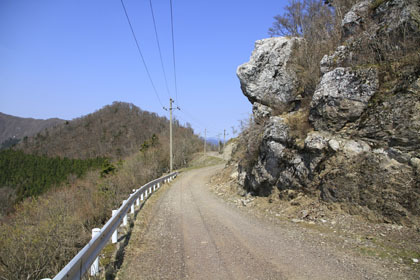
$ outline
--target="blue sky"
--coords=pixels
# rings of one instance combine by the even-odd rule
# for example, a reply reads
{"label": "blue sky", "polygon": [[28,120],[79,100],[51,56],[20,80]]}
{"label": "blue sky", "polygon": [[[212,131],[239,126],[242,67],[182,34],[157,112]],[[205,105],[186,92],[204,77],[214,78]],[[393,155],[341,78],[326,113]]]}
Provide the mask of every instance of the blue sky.
{"label": "blue sky", "polygon": [[[153,91],[141,61],[119,0],[0,0],[0,112],[23,117],[72,119],[93,112],[114,101],[130,102],[143,109],[167,116]],[[267,31],[275,15],[280,13],[286,1],[264,0],[214,0],[210,1],[190,0],[173,0],[176,61],[177,65],[178,99],[175,94],[171,42],[169,0],[152,0],[165,68],[172,96],[182,110],[174,113],[181,123],[190,122],[196,132],[202,135],[205,127],[209,131],[207,136],[215,136],[225,129],[231,134],[231,126],[238,126],[240,120],[247,118],[251,111],[251,105],[241,91],[236,72],[237,66],[249,60],[256,40],[268,37]],[[169,95],[166,90],[155,39],[152,19],[148,0],[124,0],[142,51],[163,105],[168,106]]]}

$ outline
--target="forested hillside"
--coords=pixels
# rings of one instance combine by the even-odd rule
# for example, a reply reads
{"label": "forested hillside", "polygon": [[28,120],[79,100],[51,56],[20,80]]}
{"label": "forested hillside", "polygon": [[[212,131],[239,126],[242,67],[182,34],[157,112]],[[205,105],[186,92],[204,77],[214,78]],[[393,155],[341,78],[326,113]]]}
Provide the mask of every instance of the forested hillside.
{"label": "forested hillside", "polygon": [[[116,102],[91,114],[44,131],[33,137],[28,137],[13,149],[0,152],[0,209],[4,215],[6,208],[14,207],[13,214],[0,216],[0,275],[5,279],[38,279],[55,275],[90,239],[92,227],[101,227],[110,216],[111,210],[119,207],[122,200],[134,189],[168,171],[169,167],[169,120],[152,113],[143,111],[131,104]],[[185,166],[193,154],[202,148],[203,143],[190,127],[183,127],[175,119],[173,127],[173,140],[174,168]]]}
{"label": "forested hillside", "polygon": [[[108,157],[114,159],[118,159],[123,158],[139,150],[143,143],[149,139],[155,134],[160,140],[169,139],[169,122],[166,118],[158,116],[157,114],[144,111],[132,104],[120,102],[115,102],[111,105],[108,105],[93,113],[64,123],[51,129],[47,129],[37,135],[23,139],[16,147],[28,153],[35,153],[40,155],[55,156],[74,158],[83,158]],[[175,120],[174,125],[174,138],[180,141],[185,138],[194,138],[192,129],[181,127]],[[180,146],[174,145],[175,149]]]}
{"label": "forested hillside", "polygon": [[[140,151],[143,155],[158,146],[161,153],[149,161],[150,168],[154,170],[154,174],[159,175],[168,170],[169,166],[169,121],[165,118],[142,110],[131,104],[116,102],[114,103],[86,116],[73,120],[43,131],[32,137],[26,137],[12,150],[5,150],[0,153],[0,211],[2,215],[11,211],[14,204],[27,197],[37,196],[47,191],[52,187],[57,186],[72,179],[81,177],[87,170],[101,168],[104,173],[108,168],[114,168],[111,162],[123,159]],[[201,141],[193,132],[192,128],[180,126],[176,120],[174,126],[174,167],[177,168],[187,163],[190,155],[201,147]]]}
{"label": "forested hillside", "polygon": [[40,119],[26,118],[22,118],[1,113],[0,114],[0,144],[2,147],[14,144],[26,136],[31,136],[45,129],[45,128],[49,128],[64,122],[66,121],[57,118],[53,118],[45,120]]}
{"label": "forested hillside", "polygon": [[0,151],[0,184],[1,188],[0,207],[0,212],[5,212],[16,202],[28,197],[36,196],[43,193],[53,186],[56,186],[67,180],[69,176],[74,176],[74,178],[79,178],[86,173],[89,169],[103,167],[107,162],[105,158],[99,158],[80,160],[82,159],[72,159],[56,157],[52,158],[41,156],[26,154],[21,151],[8,150]]}

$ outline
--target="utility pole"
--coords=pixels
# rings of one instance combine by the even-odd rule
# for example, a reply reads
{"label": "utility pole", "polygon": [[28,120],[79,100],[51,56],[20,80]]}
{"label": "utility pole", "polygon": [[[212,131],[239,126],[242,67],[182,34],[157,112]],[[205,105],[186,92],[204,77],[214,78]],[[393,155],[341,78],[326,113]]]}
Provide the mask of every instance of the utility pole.
{"label": "utility pole", "polygon": [[226,129],[224,129],[224,136],[223,149],[225,148],[226,138]]}
{"label": "utility pole", "polygon": [[173,101],[170,97],[169,103],[170,103],[169,109],[170,113],[170,172],[172,172],[173,168],[173,160],[172,143],[172,105]]}
{"label": "utility pole", "polygon": [[205,128],[204,135],[204,156],[206,153],[206,130]]}
{"label": "utility pole", "polygon": [[[173,109],[180,109],[179,107],[173,108],[172,105],[174,102],[174,101],[171,97],[169,100],[169,104],[170,122],[170,172],[172,172],[173,168],[173,152],[172,145],[173,147],[172,141],[173,143],[172,136],[172,113]],[[168,111],[165,107],[163,108]]]}
{"label": "utility pole", "polygon": [[221,151],[221,138],[220,140],[221,136],[221,134],[220,132],[217,136],[218,142],[218,148],[219,154]]}

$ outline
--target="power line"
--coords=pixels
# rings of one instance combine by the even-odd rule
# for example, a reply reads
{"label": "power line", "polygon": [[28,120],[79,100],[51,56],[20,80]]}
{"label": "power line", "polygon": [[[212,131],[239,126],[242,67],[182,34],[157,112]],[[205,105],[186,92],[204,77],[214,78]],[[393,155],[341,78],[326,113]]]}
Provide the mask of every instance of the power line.
{"label": "power line", "polygon": [[172,43],[173,61],[174,77],[175,91],[177,104],[179,103],[178,100],[178,96],[177,81],[176,68],[175,49],[174,29],[173,18],[173,9],[172,0],[170,0],[170,4],[171,20],[171,25]]}
{"label": "power line", "polygon": [[158,48],[160,59],[162,69],[164,77],[166,89],[168,94],[168,97],[171,98],[170,91],[168,85],[166,74],[166,72],[164,66],[162,55],[159,39],[157,29],[154,13],[153,9],[152,0],[149,0],[150,8],[153,21],[154,28],[156,40]]}
{"label": "power line", "polygon": [[[204,129],[205,128],[207,128],[207,126],[201,123],[200,123],[194,119],[190,117],[189,118],[191,119],[187,120],[183,118],[179,115],[178,116],[178,117],[185,121],[196,125],[199,126]],[[183,113],[186,115],[184,111]],[[181,110],[180,110],[181,112],[183,111]]]}
{"label": "power line", "polygon": [[121,3],[125,13],[128,23],[130,27],[131,32],[136,44],[137,48],[146,71],[149,79],[153,88],[155,94],[161,106],[163,107],[163,105],[161,101],[155,86],[152,79],[148,68],[143,55],[137,39],[135,34],[129,17],[125,6],[123,0],[121,0]]}
{"label": "power line", "polygon": [[215,131],[207,129],[208,128],[204,125],[196,122],[197,121],[186,120],[186,119],[182,117],[178,114],[176,117],[176,119],[184,121],[185,124],[188,123],[191,125],[192,124],[198,126],[202,128],[203,129],[199,131],[201,131],[208,130],[206,131],[212,133],[216,133]]}
{"label": "power line", "polygon": [[206,124],[204,124],[204,123],[200,121],[196,118],[184,108],[181,108],[180,111],[181,112],[183,113],[191,119],[195,121],[195,122],[199,124],[204,128],[208,128],[206,129],[210,128],[215,131],[218,131],[218,129],[210,125]]}
{"label": "power line", "polygon": [[191,125],[192,124],[196,124],[194,125],[199,126],[203,128],[204,128],[206,127],[200,124],[195,122],[196,121],[187,120],[179,115],[176,115],[175,119],[176,117],[176,119],[184,121],[185,124],[188,123]]}

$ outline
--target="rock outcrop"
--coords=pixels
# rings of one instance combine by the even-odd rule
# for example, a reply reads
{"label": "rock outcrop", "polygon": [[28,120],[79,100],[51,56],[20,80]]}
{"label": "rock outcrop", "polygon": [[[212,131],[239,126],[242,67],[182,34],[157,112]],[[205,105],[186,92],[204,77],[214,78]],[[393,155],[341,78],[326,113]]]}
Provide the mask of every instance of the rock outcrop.
{"label": "rock outcrop", "polygon": [[304,40],[300,38],[294,38],[278,37],[276,38],[264,39],[256,42],[254,51],[249,62],[239,66],[237,70],[237,74],[240,80],[243,93],[250,101],[253,105],[253,112],[257,119],[268,117],[273,110],[283,110],[290,105],[297,99],[299,83],[294,67],[293,52],[302,44],[304,44]]}
{"label": "rock outcrop", "polygon": [[[258,41],[249,62],[239,66],[237,72],[243,92],[253,105],[254,118],[263,128],[258,157],[250,166],[239,165],[238,179],[244,189],[255,195],[269,196],[276,187],[280,191],[294,190],[318,196],[325,201],[342,203],[351,213],[363,213],[370,210],[385,221],[408,224],[420,224],[420,66],[405,56],[406,61],[381,61],[377,63],[368,63],[361,61],[362,51],[358,45],[364,39],[368,45],[398,30],[405,30],[404,36],[420,37],[420,4],[413,0],[392,0],[379,2],[367,0],[359,2],[345,15],[342,24],[343,43],[331,54],[326,54],[320,62],[321,77],[309,106],[301,108],[295,105],[300,96],[300,89],[294,51],[306,42],[301,38],[271,38]],[[397,73],[389,74],[388,68]]]}
{"label": "rock outcrop", "polygon": [[323,76],[312,98],[310,120],[313,123],[316,130],[325,130],[338,131],[349,122],[354,122],[359,118],[366,108],[371,98],[378,91],[378,83],[377,70],[374,68],[370,68],[358,70],[354,70],[350,68],[337,67]]}

